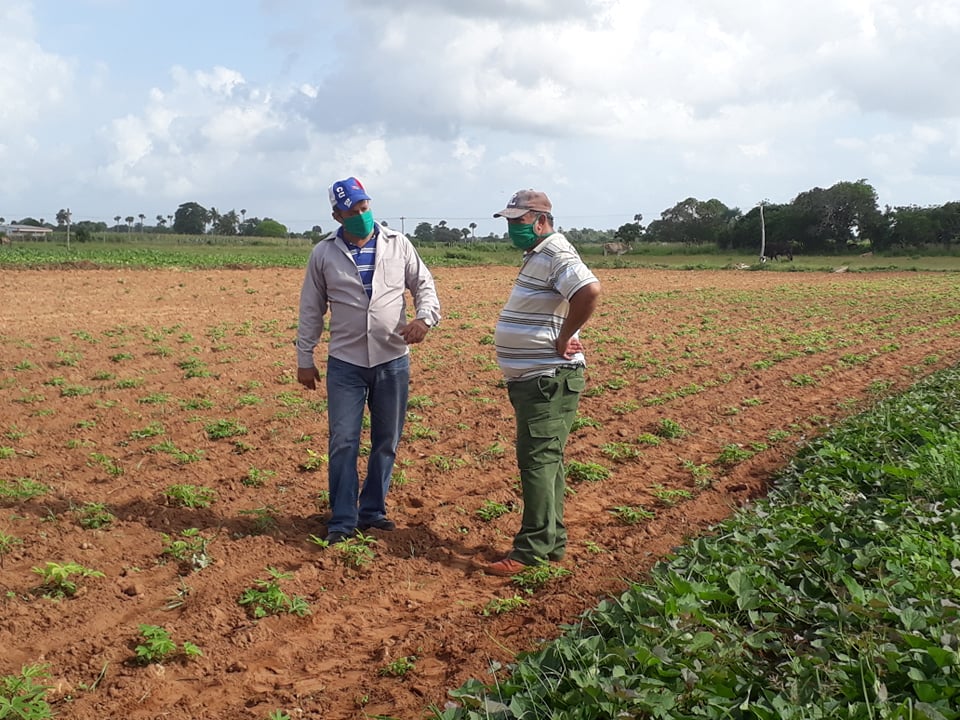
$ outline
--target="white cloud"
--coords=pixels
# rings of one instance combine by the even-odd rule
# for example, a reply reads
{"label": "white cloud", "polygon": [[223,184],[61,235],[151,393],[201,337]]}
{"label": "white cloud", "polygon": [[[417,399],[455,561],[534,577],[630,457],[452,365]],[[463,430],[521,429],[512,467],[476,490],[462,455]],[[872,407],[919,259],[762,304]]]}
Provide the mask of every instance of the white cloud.
{"label": "white cloud", "polygon": [[[97,36],[87,38],[100,55],[65,59],[34,25],[32,1],[7,0],[0,10],[0,82],[0,162],[22,172],[0,179],[0,191],[23,199],[71,188],[88,193],[89,203],[137,204],[165,209],[190,199],[220,208],[241,207],[303,228],[327,220],[326,187],[336,178],[356,173],[374,193],[378,214],[487,218],[520,186],[549,190],[559,217],[569,216],[577,225],[618,226],[640,211],[649,219],[688,196],[717,197],[729,205],[751,206],[762,196],[781,203],[814,186],[868,177],[888,203],[941,202],[960,196],[955,164],[960,152],[960,95],[950,91],[960,59],[960,1],[950,0],[812,0],[806,3],[681,0],[440,0],[355,0],[331,18],[306,0],[262,0],[256,17],[240,5],[219,37],[211,35],[203,6],[196,9],[203,44],[184,31],[168,57],[137,55],[137,71],[119,79],[130,56]],[[131,4],[117,3],[104,37],[133,37]],[[72,179],[52,190],[45,180],[54,168],[75,169]],[[136,15],[138,31],[150,19]],[[91,22],[84,37],[102,29]]]}

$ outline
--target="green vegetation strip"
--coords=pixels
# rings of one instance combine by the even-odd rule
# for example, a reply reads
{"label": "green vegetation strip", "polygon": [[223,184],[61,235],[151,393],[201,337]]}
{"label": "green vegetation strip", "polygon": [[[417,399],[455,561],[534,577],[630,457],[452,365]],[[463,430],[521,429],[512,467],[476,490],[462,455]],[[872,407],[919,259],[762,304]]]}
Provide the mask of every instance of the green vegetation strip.
{"label": "green vegetation strip", "polygon": [[519,659],[511,674],[488,686],[472,680],[450,694],[458,701],[435,716],[452,719],[745,718],[772,720],[808,718],[898,718],[954,720],[960,716],[960,372],[956,367],[927,378],[904,395],[889,399],[838,427],[805,448],[780,476],[770,497],[715,528],[715,535],[688,544],[653,569],[648,580],[587,613],[559,639]]}

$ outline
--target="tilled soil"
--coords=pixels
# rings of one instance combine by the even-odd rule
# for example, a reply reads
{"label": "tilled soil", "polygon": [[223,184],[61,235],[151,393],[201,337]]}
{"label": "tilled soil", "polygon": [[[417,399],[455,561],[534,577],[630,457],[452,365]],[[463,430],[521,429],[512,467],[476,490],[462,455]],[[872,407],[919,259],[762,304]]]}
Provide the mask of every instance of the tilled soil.
{"label": "tilled soil", "polygon": [[[490,680],[489,668],[558,635],[561,626],[644,574],[658,559],[767,491],[772,478],[804,442],[824,427],[958,359],[960,296],[950,275],[905,273],[841,274],[619,270],[598,271],[604,290],[601,308],[583,333],[589,364],[580,425],[568,444],[567,461],[604,465],[608,479],[571,483],[565,516],[572,541],[563,566],[572,573],[529,596],[508,580],[484,575],[481,566],[506,552],[520,518],[512,414],[490,344],[497,313],[510,291],[516,268],[436,269],[444,320],[413,353],[412,402],[389,506],[397,531],[374,532],[373,556],[353,565],[348,555],[310,542],[324,533],[325,391],[309,392],[295,383],[294,338],[300,270],[154,271],[128,270],[3,271],[0,286],[0,676],[32,663],[48,663],[55,711],[65,719],[263,719],[279,708],[294,718],[421,717],[470,677]],[[284,574],[278,585],[288,597],[305,599],[310,612],[254,618],[237,600],[270,578],[268,567]],[[204,655],[144,665],[134,661],[142,624],[163,626],[177,645],[192,641]],[[40,572],[49,563],[77,563],[104,576],[78,578],[74,597],[45,598]],[[205,567],[171,558],[172,544],[193,528],[205,542]],[[173,485],[200,485],[216,493],[209,507],[179,507],[166,493]],[[483,613],[491,600],[520,595],[530,604],[503,615]],[[116,518],[102,528],[89,528],[90,503],[99,503]],[[655,518],[627,525],[615,509],[642,506]],[[478,515],[493,502],[513,510],[490,521]],[[413,666],[404,676],[391,674],[403,657]],[[679,427],[682,437],[664,438],[666,427]]]}

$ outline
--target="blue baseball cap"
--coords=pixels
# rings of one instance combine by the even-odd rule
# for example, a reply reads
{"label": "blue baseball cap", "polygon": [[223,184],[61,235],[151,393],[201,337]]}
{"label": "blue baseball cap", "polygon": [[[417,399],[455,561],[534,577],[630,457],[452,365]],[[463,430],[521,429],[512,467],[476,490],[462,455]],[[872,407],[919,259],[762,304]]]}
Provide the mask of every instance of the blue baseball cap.
{"label": "blue baseball cap", "polygon": [[329,187],[329,198],[332,208],[338,209],[342,211],[348,211],[357,203],[363,200],[371,200],[360,181],[353,177],[350,177],[336,182]]}

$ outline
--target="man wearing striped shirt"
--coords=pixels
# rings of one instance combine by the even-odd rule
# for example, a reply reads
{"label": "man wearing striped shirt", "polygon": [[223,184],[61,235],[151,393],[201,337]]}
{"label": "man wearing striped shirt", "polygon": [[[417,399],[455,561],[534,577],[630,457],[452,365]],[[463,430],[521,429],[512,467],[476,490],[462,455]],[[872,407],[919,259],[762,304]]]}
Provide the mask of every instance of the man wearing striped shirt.
{"label": "man wearing striped shirt", "polygon": [[508,577],[540,562],[561,560],[565,554],[567,535],[563,520],[565,480],[563,453],[583,389],[585,359],[578,333],[596,309],[600,293],[599,282],[564,236],[554,230],[551,202],[543,192],[522,190],[515,193],[506,208],[493,215],[507,219],[509,236],[514,246],[524,251],[520,272],[495,328],[495,342],[498,363],[507,381],[508,394],[516,416],[516,453],[523,495],[523,517],[509,555],[484,567],[487,573]]}
{"label": "man wearing striped shirt", "polygon": [[[353,536],[357,530],[395,530],[395,523],[387,517],[386,498],[407,408],[410,369],[408,345],[422,342],[430,329],[440,320],[440,307],[432,275],[406,236],[374,221],[368,196],[358,179],[351,177],[332,184],[329,193],[333,217],[342,227],[316,244],[310,256],[301,293],[297,341],[298,382],[312,390],[320,378],[313,354],[324,327],[325,313],[330,310],[329,335],[326,382],[329,431],[328,477],[331,512],[325,539],[333,545]],[[371,443],[366,476],[361,490],[357,466],[364,405],[370,408]],[[417,316],[407,322],[405,293],[410,291]]]}

